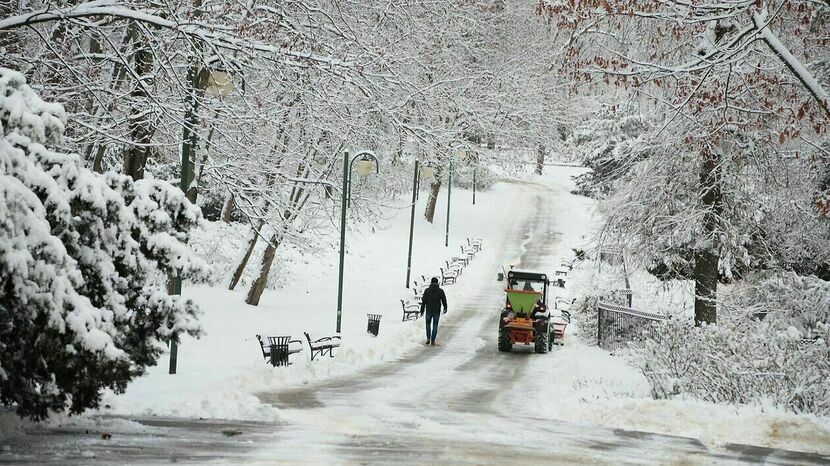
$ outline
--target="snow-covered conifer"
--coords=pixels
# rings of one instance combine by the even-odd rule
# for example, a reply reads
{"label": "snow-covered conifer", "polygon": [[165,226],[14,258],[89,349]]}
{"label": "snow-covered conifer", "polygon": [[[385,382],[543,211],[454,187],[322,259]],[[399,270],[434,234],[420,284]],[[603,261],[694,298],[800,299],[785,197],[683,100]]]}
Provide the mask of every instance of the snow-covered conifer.
{"label": "snow-covered conifer", "polygon": [[41,100],[18,72],[0,67],[0,290],[0,399],[4,405],[13,405],[21,416],[44,419],[50,410],[78,413],[98,404],[102,388],[123,391],[127,383],[157,361],[166,341],[177,333],[199,334],[196,306],[190,301],[166,294],[162,279],[166,274],[180,273],[185,277],[200,278],[206,270],[205,264],[191,253],[186,243],[189,232],[200,220],[200,213],[178,189],[168,183],[149,179],[138,181],[117,173],[98,174],[84,168],[78,156],[57,152],[67,122],[62,106]]}

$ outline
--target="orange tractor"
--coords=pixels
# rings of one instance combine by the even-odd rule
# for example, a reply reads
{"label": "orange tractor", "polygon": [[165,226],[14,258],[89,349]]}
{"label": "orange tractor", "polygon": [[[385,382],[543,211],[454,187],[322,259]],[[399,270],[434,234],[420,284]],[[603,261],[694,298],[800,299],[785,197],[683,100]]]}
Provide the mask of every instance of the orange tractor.
{"label": "orange tractor", "polygon": [[547,305],[547,296],[550,283],[546,274],[515,270],[510,270],[507,274],[506,302],[499,321],[498,347],[499,351],[510,352],[514,344],[534,345],[535,353],[547,353],[552,347],[554,343],[554,338],[561,339],[564,333],[564,325],[553,323]]}

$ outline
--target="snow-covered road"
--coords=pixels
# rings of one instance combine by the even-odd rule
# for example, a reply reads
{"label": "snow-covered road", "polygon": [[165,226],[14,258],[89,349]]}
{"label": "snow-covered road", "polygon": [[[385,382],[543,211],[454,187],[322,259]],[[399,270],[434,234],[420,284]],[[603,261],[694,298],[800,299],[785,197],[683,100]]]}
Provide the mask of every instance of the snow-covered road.
{"label": "snow-covered road", "polygon": [[510,230],[513,240],[501,245],[486,245],[497,253],[483,255],[489,263],[482,267],[472,267],[462,276],[463,284],[448,289],[451,317],[442,322],[437,347],[421,347],[396,360],[380,364],[348,376],[309,383],[298,388],[258,394],[260,400],[279,409],[280,423],[216,422],[150,418],[138,420],[145,430],[128,429],[112,442],[79,435],[78,428],[37,431],[26,439],[26,455],[0,455],[0,463],[58,463],[99,464],[177,462],[207,463],[316,464],[802,464],[827,464],[830,457],[727,443],[714,450],[692,439],[553,420],[544,414],[554,409],[569,410],[568,404],[552,397],[539,382],[540,364],[564,365],[562,349],[555,347],[551,354],[539,355],[518,346],[510,353],[498,353],[496,343],[498,310],[503,302],[502,284],[492,274],[499,264],[513,263],[522,268],[553,268],[559,264],[561,210],[556,203],[562,188],[528,184],[518,190],[517,203],[528,208],[516,209],[500,227]]}

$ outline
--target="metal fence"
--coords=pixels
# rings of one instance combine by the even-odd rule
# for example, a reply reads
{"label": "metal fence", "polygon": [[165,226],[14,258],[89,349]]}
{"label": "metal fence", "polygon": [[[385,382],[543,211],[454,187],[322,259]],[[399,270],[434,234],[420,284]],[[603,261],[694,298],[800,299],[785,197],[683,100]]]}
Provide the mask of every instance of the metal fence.
{"label": "metal fence", "polygon": [[630,342],[637,341],[654,336],[655,329],[653,324],[667,319],[666,316],[636,310],[629,307],[604,301],[600,301],[597,305],[598,324],[597,337],[598,346],[607,350],[615,350],[625,346]]}
{"label": "metal fence", "polygon": [[630,285],[627,263],[623,248],[617,245],[606,245],[600,251],[600,263],[605,262],[612,265],[621,265],[624,282],[624,288],[612,291],[601,297],[597,305],[597,343],[599,347],[608,350],[616,350],[626,346],[632,342],[639,341],[656,336],[655,324],[668,318],[667,316],[637,310],[632,308],[632,302],[633,292]]}

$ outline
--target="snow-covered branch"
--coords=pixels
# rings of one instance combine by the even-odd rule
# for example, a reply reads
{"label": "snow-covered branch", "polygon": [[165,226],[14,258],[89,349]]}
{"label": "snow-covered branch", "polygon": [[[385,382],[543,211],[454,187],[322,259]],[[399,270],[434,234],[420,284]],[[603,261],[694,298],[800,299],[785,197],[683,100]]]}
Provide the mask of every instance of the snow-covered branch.
{"label": "snow-covered branch", "polygon": [[813,97],[824,111],[829,118],[830,116],[830,99],[827,92],[813,75],[809,71],[789,50],[779,39],[773,32],[768,22],[768,14],[765,8],[764,10],[753,12],[752,17],[753,21],[758,32],[764,41],[775,54],[802,84],[805,88]]}
{"label": "snow-covered branch", "polygon": [[308,63],[325,66],[332,70],[343,68],[355,68],[355,62],[287,48],[278,47],[246,37],[236,36],[231,28],[196,22],[178,22],[150,13],[125,6],[116,1],[101,0],[88,2],[62,9],[55,9],[50,6],[39,10],[10,17],[0,20],[0,31],[50,22],[81,18],[100,17],[110,17],[134,21],[184,34],[195,40],[205,42],[214,47],[241,53],[256,52],[263,53],[265,58],[282,61],[287,64],[297,64],[301,66]]}

